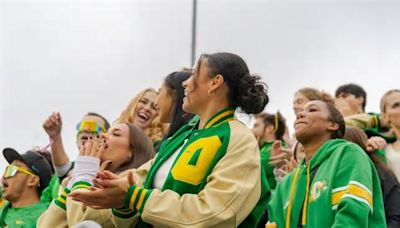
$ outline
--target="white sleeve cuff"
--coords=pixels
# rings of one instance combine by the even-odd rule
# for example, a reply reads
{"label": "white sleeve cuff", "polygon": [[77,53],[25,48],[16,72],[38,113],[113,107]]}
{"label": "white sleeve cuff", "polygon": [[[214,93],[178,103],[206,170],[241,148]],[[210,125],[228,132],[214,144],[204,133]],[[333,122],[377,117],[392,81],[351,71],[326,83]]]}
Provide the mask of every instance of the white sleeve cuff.
{"label": "white sleeve cuff", "polygon": [[95,157],[87,156],[78,156],[75,162],[74,168],[72,172],[72,177],[67,186],[70,189],[76,182],[83,181],[88,183],[92,185],[93,181],[93,180],[96,176],[100,168],[100,159]]}
{"label": "white sleeve cuff", "polygon": [[61,166],[54,166],[55,173],[58,177],[62,177],[67,175],[70,170],[72,165],[71,161],[68,161],[65,165]]}

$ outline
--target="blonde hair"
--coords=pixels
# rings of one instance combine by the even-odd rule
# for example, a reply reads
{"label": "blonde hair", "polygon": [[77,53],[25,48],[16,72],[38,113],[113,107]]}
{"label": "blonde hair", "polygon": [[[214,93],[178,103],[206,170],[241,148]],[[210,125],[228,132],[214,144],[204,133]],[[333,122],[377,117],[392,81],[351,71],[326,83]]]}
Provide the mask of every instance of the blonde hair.
{"label": "blonde hair", "polygon": [[386,108],[387,98],[388,96],[394,93],[400,93],[400,90],[398,89],[393,89],[388,91],[382,96],[382,97],[380,101],[380,108],[382,113],[385,113],[386,112]]}
{"label": "blonde hair", "polygon": [[[132,115],[136,112],[137,106],[141,98],[148,92],[153,92],[157,94],[159,93],[154,89],[152,88],[147,88],[140,92],[135,96],[131,99],[127,107],[123,110],[121,114],[114,122],[114,124],[121,123],[129,123],[133,124],[133,119],[134,115]],[[165,132],[163,128],[163,126],[158,117],[158,116],[154,118],[151,124],[148,128],[144,130],[144,132],[150,139],[153,143],[160,140],[163,136]]]}
{"label": "blonde hair", "polygon": [[300,89],[295,93],[300,93],[309,99],[310,101],[315,100],[320,100],[331,105],[334,105],[334,98],[329,94],[323,91],[320,91],[314,88],[309,87],[305,87]]}

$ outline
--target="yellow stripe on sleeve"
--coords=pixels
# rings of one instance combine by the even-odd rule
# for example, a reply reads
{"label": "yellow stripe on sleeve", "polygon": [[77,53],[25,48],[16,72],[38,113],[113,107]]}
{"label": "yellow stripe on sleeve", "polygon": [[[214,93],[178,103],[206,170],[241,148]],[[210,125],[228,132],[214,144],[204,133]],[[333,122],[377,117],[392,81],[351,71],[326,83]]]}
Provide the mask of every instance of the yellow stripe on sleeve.
{"label": "yellow stripe on sleeve", "polygon": [[141,208],[144,198],[145,197],[148,190],[147,189],[143,189],[140,196],[138,203],[137,202],[136,209],[139,210]]}
{"label": "yellow stripe on sleeve", "polygon": [[131,197],[129,205],[129,208],[133,209],[133,205],[138,193],[139,189],[140,188],[136,187]]}
{"label": "yellow stripe on sleeve", "polygon": [[357,182],[351,181],[349,185],[344,189],[332,193],[332,197],[331,202],[332,200],[332,206],[334,206],[338,204],[342,198],[347,197],[349,197],[360,201],[366,203],[370,204],[368,206],[372,208],[373,204],[372,194],[371,193],[366,187],[361,184]]}
{"label": "yellow stripe on sleeve", "polygon": [[347,191],[347,189],[345,190],[339,191],[335,193],[332,194],[332,205],[334,205],[338,204],[340,200]]}
{"label": "yellow stripe on sleeve", "polygon": [[372,196],[368,191],[363,188],[358,186],[354,184],[350,184],[348,187],[347,195],[348,194],[353,195],[364,199],[367,200],[371,207],[372,207],[373,203]]}

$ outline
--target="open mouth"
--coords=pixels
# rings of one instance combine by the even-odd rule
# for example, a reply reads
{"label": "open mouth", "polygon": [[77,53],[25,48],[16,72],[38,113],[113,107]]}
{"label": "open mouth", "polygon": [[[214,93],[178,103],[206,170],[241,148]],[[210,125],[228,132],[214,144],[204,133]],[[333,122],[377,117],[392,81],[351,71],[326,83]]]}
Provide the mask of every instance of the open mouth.
{"label": "open mouth", "polygon": [[150,118],[149,114],[148,114],[144,112],[138,112],[138,117],[142,119],[144,121],[148,121]]}
{"label": "open mouth", "polygon": [[3,191],[7,188],[8,188],[9,185],[8,182],[6,182],[3,178],[2,183],[3,187]]}

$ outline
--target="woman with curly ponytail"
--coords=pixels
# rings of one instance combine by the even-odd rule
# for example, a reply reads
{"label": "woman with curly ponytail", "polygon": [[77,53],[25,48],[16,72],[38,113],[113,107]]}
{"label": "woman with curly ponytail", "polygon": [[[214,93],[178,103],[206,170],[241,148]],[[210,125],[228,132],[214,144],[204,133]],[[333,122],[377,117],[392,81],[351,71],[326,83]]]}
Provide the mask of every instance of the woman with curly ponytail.
{"label": "woman with curly ponytail", "polygon": [[227,53],[216,53],[201,56],[196,64],[190,77],[182,83],[184,88],[183,111],[198,115],[182,127],[171,137],[163,142],[155,159],[136,170],[132,170],[130,175],[135,178],[122,179],[107,172],[99,174],[96,182],[100,187],[97,191],[83,192],[76,192],[72,197],[90,206],[101,208],[112,208],[113,221],[117,227],[241,227],[251,228],[256,226],[266,208],[270,193],[266,178],[262,173],[260,155],[257,142],[251,131],[234,117],[235,112],[239,107],[244,113],[255,114],[261,112],[269,101],[265,84],[260,81],[260,77],[252,75],[243,59],[235,54]]}

